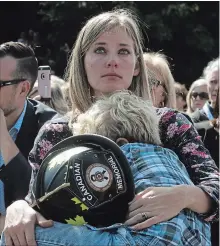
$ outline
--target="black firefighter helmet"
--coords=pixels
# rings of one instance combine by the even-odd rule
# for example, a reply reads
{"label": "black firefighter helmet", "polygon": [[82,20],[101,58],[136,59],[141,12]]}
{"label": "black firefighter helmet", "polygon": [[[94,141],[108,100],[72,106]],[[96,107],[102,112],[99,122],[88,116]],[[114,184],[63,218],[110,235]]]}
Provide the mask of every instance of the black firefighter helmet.
{"label": "black firefighter helmet", "polygon": [[85,223],[95,226],[108,226],[117,223],[124,223],[128,209],[128,204],[134,197],[134,182],[131,170],[128,161],[119,146],[111,140],[103,136],[86,134],[67,138],[56,145],[48,152],[42,163],[34,183],[32,192],[36,202],[34,207],[42,213],[46,218],[63,223],[68,223],[74,225],[81,225]]}

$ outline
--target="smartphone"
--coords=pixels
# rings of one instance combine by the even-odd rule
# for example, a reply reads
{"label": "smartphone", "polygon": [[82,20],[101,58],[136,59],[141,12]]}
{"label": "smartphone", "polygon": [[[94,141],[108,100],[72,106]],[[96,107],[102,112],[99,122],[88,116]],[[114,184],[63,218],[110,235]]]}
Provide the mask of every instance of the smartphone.
{"label": "smartphone", "polygon": [[51,98],[51,83],[50,78],[51,74],[51,70],[50,66],[39,66],[38,69],[38,90],[39,94],[44,101],[44,99],[46,100]]}

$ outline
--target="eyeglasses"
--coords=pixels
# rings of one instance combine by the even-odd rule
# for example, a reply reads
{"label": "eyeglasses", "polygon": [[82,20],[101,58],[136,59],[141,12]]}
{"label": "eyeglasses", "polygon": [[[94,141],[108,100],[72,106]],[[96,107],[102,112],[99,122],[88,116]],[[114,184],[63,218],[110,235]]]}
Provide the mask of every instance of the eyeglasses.
{"label": "eyeglasses", "polygon": [[26,80],[28,79],[13,79],[15,80],[4,81],[0,81],[0,88],[6,86],[17,84]]}
{"label": "eyeglasses", "polygon": [[155,80],[154,82],[154,86],[159,87],[157,86],[162,86],[164,90],[162,93],[162,96],[164,96],[166,101],[166,98],[168,95],[166,88],[164,84],[164,83],[159,80]]}
{"label": "eyeglasses", "polygon": [[199,96],[200,99],[202,100],[209,99],[208,93],[204,92],[199,92],[201,93],[195,92],[194,91],[191,95],[191,97],[195,99]]}
{"label": "eyeglasses", "polygon": [[182,92],[176,92],[176,96],[178,97],[182,97],[183,100],[186,101],[186,95]]}

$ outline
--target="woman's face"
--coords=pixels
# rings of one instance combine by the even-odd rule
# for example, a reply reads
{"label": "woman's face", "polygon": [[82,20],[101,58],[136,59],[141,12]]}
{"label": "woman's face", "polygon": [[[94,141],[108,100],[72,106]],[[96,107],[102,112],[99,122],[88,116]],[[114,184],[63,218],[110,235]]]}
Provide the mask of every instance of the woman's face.
{"label": "woman's face", "polygon": [[195,87],[191,93],[191,107],[193,110],[194,112],[197,109],[201,109],[204,105],[208,99],[207,87],[206,85],[203,85]]}
{"label": "woman's face", "polygon": [[98,39],[94,42],[86,53],[84,61],[84,64],[89,84],[92,88],[95,96],[115,91],[129,88],[132,82],[133,76],[138,75],[139,71],[136,65],[136,57],[134,47],[134,43],[132,39],[123,28],[118,27],[111,30],[100,35]]}
{"label": "woman's face", "polygon": [[185,97],[184,99],[182,95],[176,95],[176,109],[179,111],[185,111],[186,107],[186,102]]}
{"label": "woman's face", "polygon": [[215,71],[213,71],[209,76],[207,80],[208,84],[208,92],[210,101],[214,103],[216,102],[217,94],[219,86],[219,70]]}
{"label": "woman's face", "polygon": [[157,74],[156,73],[156,78],[154,78],[158,81],[154,84],[156,85],[153,85],[152,89],[153,93],[153,105],[156,107],[163,107],[165,106],[165,102],[167,95],[167,94],[164,83],[162,81],[162,77]]}
{"label": "woman's face", "polygon": [[155,107],[164,107],[165,105],[166,94],[167,94],[163,85],[161,84],[153,86],[152,91],[153,89],[154,98],[153,103]]}

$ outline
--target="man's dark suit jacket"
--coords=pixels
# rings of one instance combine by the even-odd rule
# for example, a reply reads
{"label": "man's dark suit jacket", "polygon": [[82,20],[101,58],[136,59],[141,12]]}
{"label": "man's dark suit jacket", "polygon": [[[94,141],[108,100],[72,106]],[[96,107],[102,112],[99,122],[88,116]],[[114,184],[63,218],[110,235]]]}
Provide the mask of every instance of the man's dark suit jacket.
{"label": "man's dark suit jacket", "polygon": [[[209,151],[217,166],[219,167],[219,133],[214,129],[209,120],[203,109],[194,112],[191,116],[191,117],[194,122],[194,124],[200,136],[201,136],[205,146]],[[215,222],[211,224],[211,238],[212,244],[213,246],[218,245],[219,245],[219,222]]]}
{"label": "man's dark suit jacket", "polygon": [[24,199],[28,192],[29,185],[32,169],[27,160],[29,153],[34,145],[34,141],[37,135],[39,130],[44,123],[52,118],[58,113],[54,110],[42,103],[34,100],[28,99],[26,111],[21,128],[17,136],[15,143],[20,151],[8,164],[0,169],[0,178],[4,184],[5,200],[6,207],[10,205],[14,200]]}
{"label": "man's dark suit jacket", "polygon": [[200,136],[201,136],[205,146],[209,151],[217,166],[219,167],[219,133],[214,129],[204,111],[202,109],[194,112],[191,116],[191,117],[198,132]]}

